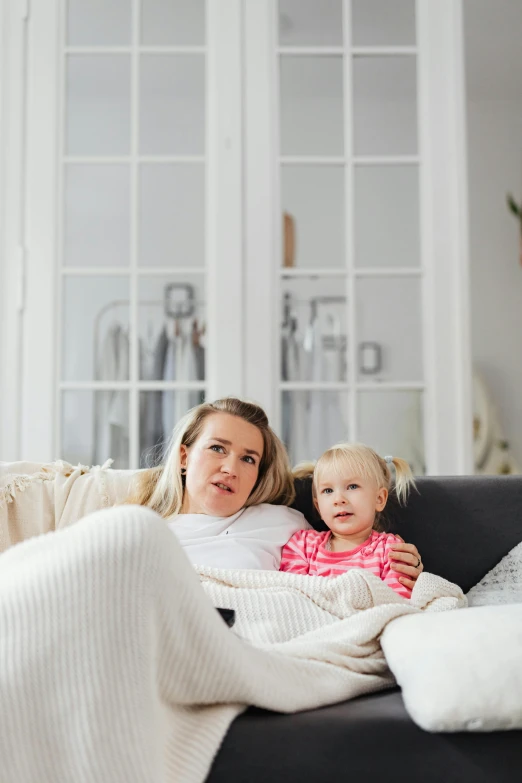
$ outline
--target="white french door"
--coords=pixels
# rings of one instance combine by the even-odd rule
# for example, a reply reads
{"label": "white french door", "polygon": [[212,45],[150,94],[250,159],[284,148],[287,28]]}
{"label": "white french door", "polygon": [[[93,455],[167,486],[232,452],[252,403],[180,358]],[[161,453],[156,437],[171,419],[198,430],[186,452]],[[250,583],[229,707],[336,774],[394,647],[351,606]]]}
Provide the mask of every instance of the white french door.
{"label": "white french door", "polygon": [[[243,0],[105,0],[52,0],[31,6],[23,28],[27,37],[21,247],[25,284],[21,325],[19,383],[9,387],[19,406],[3,445],[8,457],[100,462],[117,452],[117,467],[138,466],[166,435],[166,424],[199,399],[237,393],[260,401],[286,441],[294,460],[313,457],[334,439],[365,439],[381,451],[407,457],[418,472],[459,473],[471,471],[464,130],[463,117],[461,8],[459,0]],[[180,343],[167,362],[158,341],[165,327],[169,344]],[[184,352],[195,336],[205,355]]]}
{"label": "white french door", "polygon": [[99,463],[112,456],[120,469],[147,463],[166,442],[175,419],[199,401],[235,391],[241,395],[243,342],[240,328],[242,283],[241,232],[241,2],[232,0],[220,3],[144,0],[99,2],[56,1],[31,8],[28,21],[26,150],[27,179],[24,190],[27,246],[23,332],[20,429],[10,440],[9,453],[44,460],[58,454],[74,462]]}
{"label": "white french door", "polygon": [[246,295],[253,324],[270,318],[271,357],[261,333],[252,328],[252,355],[264,360],[247,362],[247,394],[257,394],[273,416],[295,462],[317,457],[326,446],[342,439],[367,441],[381,453],[406,457],[417,473],[471,472],[471,406],[469,400],[469,366],[468,309],[461,19],[459,2],[430,3],[421,0],[341,0],[318,3],[313,0],[245,0],[247,125],[247,273],[252,282]]}

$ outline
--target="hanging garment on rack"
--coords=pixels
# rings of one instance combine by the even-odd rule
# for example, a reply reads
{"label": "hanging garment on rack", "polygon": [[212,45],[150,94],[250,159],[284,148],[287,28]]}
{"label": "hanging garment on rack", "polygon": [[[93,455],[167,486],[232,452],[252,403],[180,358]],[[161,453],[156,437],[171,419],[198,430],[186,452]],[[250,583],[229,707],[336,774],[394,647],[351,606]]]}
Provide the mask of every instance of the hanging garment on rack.
{"label": "hanging garment on rack", "polygon": [[[282,435],[293,465],[308,458],[306,454],[306,434],[304,427],[306,412],[306,391],[288,391],[283,392],[282,403]],[[296,319],[292,319],[291,323],[283,329],[282,346],[282,381],[298,381],[302,379],[301,369],[303,365],[303,347],[298,339]]]}
{"label": "hanging garment on rack", "polygon": [[413,394],[411,400],[403,417],[402,438],[403,443],[397,448],[396,453],[399,454],[408,461],[414,475],[423,475],[426,471],[424,455],[422,424],[422,402],[420,394]]}
{"label": "hanging garment on rack", "polygon": [[[178,380],[177,376],[179,363],[181,361],[182,347],[182,338],[179,325],[177,322],[167,328],[167,344],[162,378],[166,381],[174,381]],[[170,390],[165,390],[162,394],[162,431],[164,440],[168,440],[178,419],[177,393]]]}
{"label": "hanging garment on rack", "polygon": [[[282,397],[281,410],[282,432],[282,439],[288,451],[290,452],[291,428],[291,397],[289,392],[283,392]],[[289,348],[290,327],[283,324],[281,342],[281,380],[284,382],[289,380],[288,356]]]}
{"label": "hanging garment on rack", "polygon": [[[192,380],[204,381],[205,377],[205,351],[203,343],[205,327],[199,327],[197,319],[194,319],[192,327],[191,344],[193,356],[190,369],[193,376]],[[191,391],[190,404],[191,408],[203,402],[204,398],[204,391],[198,390]]]}
{"label": "hanging garment on rack", "polygon": [[[302,390],[297,391],[290,391],[288,397],[290,401],[289,409],[290,423],[291,421],[290,452],[291,460],[294,465],[299,462],[311,460],[308,445],[308,416],[309,392]],[[301,339],[295,324],[288,341],[288,362],[289,380],[298,381],[306,380],[306,374],[307,358],[305,346],[305,336]]]}
{"label": "hanging garment on rack", "polygon": [[[194,381],[199,380],[198,351],[199,337],[197,331],[197,325],[195,321],[191,326],[191,330],[190,334],[184,336],[181,360],[179,367],[179,381]],[[199,403],[201,394],[198,390],[181,390],[178,394],[178,411],[181,418],[187,411]]]}
{"label": "hanging garment on rack", "polygon": [[[311,459],[316,459],[329,447],[342,440],[346,439],[347,435],[344,417],[339,401],[339,391],[311,391],[309,395],[308,423],[308,431],[309,437],[308,448]],[[318,317],[313,323],[310,338],[311,351],[309,352],[310,362],[310,380],[314,382],[338,382],[342,380],[340,373],[341,364],[339,354],[342,349],[340,337],[340,326],[338,320],[330,315],[330,322],[333,328],[331,334],[325,335]],[[324,337],[333,338],[333,348],[326,348]]]}
{"label": "hanging garment on rack", "polygon": [[[111,457],[114,461],[115,467],[126,468],[129,463],[129,392],[120,390],[95,392],[94,421],[93,464],[101,464]],[[127,333],[120,324],[115,323],[108,330],[105,336],[95,372],[96,380],[107,381],[125,381],[129,379],[129,339]]]}
{"label": "hanging garment on rack", "polygon": [[[141,393],[140,398],[140,447],[141,459],[145,466],[149,466],[149,458],[154,464],[159,456],[156,452],[157,447],[163,443],[164,436],[162,418],[162,404],[163,392],[159,391]],[[147,352],[146,347],[140,342],[140,362],[141,366],[140,377],[144,380],[163,380],[168,342],[166,329],[164,325],[155,341],[152,351]]]}
{"label": "hanging garment on rack", "polygon": [[[307,423],[305,428],[308,436],[307,447],[308,459],[317,459],[322,452],[319,444],[323,441],[321,429],[323,423],[322,398],[323,392],[311,391],[307,393],[307,408],[306,413]],[[305,336],[304,343],[306,362],[305,366],[306,380],[316,382],[324,380],[323,375],[323,363],[320,328],[318,320],[316,316],[313,321],[308,325]]]}

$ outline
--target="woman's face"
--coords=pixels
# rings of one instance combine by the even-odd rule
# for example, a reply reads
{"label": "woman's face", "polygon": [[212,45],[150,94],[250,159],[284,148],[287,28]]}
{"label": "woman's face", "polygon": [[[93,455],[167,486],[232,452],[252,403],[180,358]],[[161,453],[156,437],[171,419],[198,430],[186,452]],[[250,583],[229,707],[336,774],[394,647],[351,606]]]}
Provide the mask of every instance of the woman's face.
{"label": "woman's face", "polygon": [[181,446],[181,466],[186,469],[185,488],[181,513],[198,513],[221,517],[231,516],[244,506],[256,483],[259,471],[259,466],[263,453],[263,437],[258,428],[238,417],[225,413],[217,412],[206,417],[201,433],[191,447]]}

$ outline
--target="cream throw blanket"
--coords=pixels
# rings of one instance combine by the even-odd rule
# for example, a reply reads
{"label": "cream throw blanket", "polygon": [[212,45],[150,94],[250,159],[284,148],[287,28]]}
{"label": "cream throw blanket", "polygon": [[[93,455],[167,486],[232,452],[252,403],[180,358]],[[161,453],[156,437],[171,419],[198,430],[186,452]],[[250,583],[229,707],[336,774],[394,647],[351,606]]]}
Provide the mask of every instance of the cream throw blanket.
{"label": "cream throw blanket", "polygon": [[[378,641],[387,624],[400,615],[464,606],[466,600],[457,586],[427,574],[421,575],[410,602],[399,597],[373,575],[357,569],[333,580],[270,572],[200,570],[199,577],[162,519],[150,510],[132,505],[93,513],[72,526],[10,548],[0,559],[0,780],[9,783],[55,783],[59,781],[119,783],[189,783],[203,781],[229,724],[248,704],[289,713],[325,705],[387,687],[393,682]],[[237,629],[229,630],[210,602],[238,609]]]}
{"label": "cream throw blanket", "polygon": [[123,502],[128,496],[136,471],[110,469],[111,459],[102,466],[89,467],[79,464],[75,466],[61,460],[50,463],[12,462],[0,462],[0,553],[9,547],[33,536],[59,529],[75,523],[80,519],[93,511]]}

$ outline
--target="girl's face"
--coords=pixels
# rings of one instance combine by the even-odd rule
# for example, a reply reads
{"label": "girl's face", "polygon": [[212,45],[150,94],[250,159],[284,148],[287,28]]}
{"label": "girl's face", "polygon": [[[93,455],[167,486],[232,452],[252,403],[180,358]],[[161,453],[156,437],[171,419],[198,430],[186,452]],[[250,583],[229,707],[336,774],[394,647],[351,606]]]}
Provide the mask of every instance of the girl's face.
{"label": "girl's face", "polygon": [[256,483],[259,471],[259,466],[263,453],[263,436],[258,428],[238,417],[226,413],[216,412],[206,417],[200,435],[191,447],[181,446],[181,466],[186,469],[185,488],[181,513],[197,513],[220,517],[231,516],[244,506]]}
{"label": "girl's face", "polygon": [[370,534],[374,524],[376,512],[382,511],[385,507],[388,495],[387,489],[383,487],[378,487],[373,479],[347,474],[342,475],[325,471],[321,476],[317,488],[317,498],[316,505],[322,519],[335,535],[340,538],[344,538],[362,543]]}

